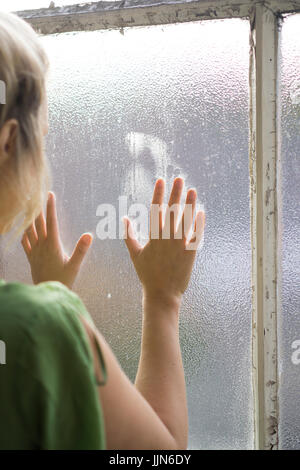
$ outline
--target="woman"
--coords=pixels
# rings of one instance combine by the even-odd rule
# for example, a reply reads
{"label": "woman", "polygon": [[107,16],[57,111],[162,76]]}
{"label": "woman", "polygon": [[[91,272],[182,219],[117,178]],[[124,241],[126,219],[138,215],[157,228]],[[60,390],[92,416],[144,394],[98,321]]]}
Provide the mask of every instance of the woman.
{"label": "woman", "polygon": [[[170,209],[172,205],[180,203],[184,180],[176,177],[171,191],[165,222],[169,223],[170,235],[168,239],[162,238],[164,223],[161,210],[155,219],[153,210],[151,224],[157,223],[159,237],[151,237],[143,248],[135,238],[128,218],[124,219],[127,248],[143,288],[143,323],[141,353],[135,384],[127,378],[106,341],[97,329],[81,301],[71,289],[92,239],[91,234],[82,234],[70,259],[64,252],[59,237],[54,194],[48,193],[46,217],[41,210],[47,189],[47,164],[43,154],[43,136],[47,131],[47,109],[45,87],[45,78],[48,66],[47,59],[35,33],[28,24],[11,14],[0,13],[0,78],[6,87],[6,102],[0,106],[0,235],[16,229],[25,229],[22,244],[30,264],[34,286],[0,280],[0,340],[6,344],[6,364],[0,366],[0,448],[13,449],[186,449],[188,433],[186,394],[178,331],[179,313],[182,295],[188,284],[196,253],[195,249],[202,237],[204,226],[204,212],[196,214],[192,238],[185,237],[192,225],[196,202],[196,190],[187,191],[185,211],[180,222]],[[163,205],[165,182],[160,178],[155,184],[151,209]]]}

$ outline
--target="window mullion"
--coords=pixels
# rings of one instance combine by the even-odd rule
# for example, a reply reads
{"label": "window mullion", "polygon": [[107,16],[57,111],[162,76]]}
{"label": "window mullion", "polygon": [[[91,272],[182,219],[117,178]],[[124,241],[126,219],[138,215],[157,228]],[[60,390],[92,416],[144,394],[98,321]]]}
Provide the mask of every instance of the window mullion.
{"label": "window mullion", "polygon": [[257,5],[252,23],[252,48],[250,74],[251,84],[251,129],[250,162],[251,184],[251,210],[253,261],[253,368],[255,423],[255,447],[261,449],[278,449],[278,395],[277,358],[277,208],[276,200],[277,196],[276,170],[277,166],[276,111],[277,57],[277,19],[273,12],[261,5]]}

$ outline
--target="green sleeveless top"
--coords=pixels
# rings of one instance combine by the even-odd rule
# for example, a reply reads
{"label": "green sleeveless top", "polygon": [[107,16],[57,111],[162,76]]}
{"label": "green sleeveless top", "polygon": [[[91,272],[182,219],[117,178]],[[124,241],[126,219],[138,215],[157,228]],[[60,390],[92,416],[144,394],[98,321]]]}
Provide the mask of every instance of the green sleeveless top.
{"label": "green sleeveless top", "polygon": [[98,342],[96,342],[102,367],[102,383],[97,382],[94,372],[94,364],[87,334],[79,318],[81,314],[93,324],[92,320],[79,297],[59,282],[45,282],[34,286],[18,283],[10,283],[0,280],[0,440],[0,449],[105,449],[105,434],[103,416],[97,388],[106,382],[106,370]]}

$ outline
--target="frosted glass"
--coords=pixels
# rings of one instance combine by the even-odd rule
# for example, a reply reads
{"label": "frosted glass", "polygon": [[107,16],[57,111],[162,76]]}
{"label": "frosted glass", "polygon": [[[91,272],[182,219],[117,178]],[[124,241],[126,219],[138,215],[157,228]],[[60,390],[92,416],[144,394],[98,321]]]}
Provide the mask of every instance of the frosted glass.
{"label": "frosted glass", "polygon": [[[195,23],[125,29],[123,35],[118,31],[66,33],[42,38],[52,64],[49,86],[50,131],[47,141],[47,148],[54,175],[54,188],[58,199],[60,223],[66,248],[70,250],[80,234],[88,230],[94,233],[99,219],[96,215],[97,206],[103,202],[117,205],[119,195],[128,195],[129,201],[149,203],[155,178],[162,176],[170,180],[179,175],[184,176],[188,187],[196,187],[207,214],[207,222],[204,247],[198,255],[190,287],[185,296],[181,316],[180,332],[188,393],[190,428],[190,448],[209,449],[240,449],[253,447],[251,372],[251,261],[249,200],[248,142],[248,100],[249,25],[247,20],[230,19]],[[76,286],[97,324],[111,345],[126,373],[133,380],[137,371],[141,333],[141,289],[122,240],[100,240],[96,238]],[[28,281],[29,276],[25,258],[18,250],[5,270],[8,278],[18,277]]]}
{"label": "frosted glass", "polygon": [[299,240],[300,230],[300,209],[299,205],[300,195],[300,72],[300,14],[285,18],[280,37],[280,62],[279,66],[280,76],[280,147],[281,162],[279,174],[281,193],[279,201],[279,265],[281,266],[279,282],[279,292],[281,299],[279,322],[279,363],[280,385],[279,393],[280,439],[280,447],[284,449],[300,449],[300,244]]}

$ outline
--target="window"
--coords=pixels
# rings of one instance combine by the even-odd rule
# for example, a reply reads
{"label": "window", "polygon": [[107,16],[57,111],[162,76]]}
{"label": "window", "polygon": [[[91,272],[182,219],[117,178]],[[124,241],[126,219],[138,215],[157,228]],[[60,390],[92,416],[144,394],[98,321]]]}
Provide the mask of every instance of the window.
{"label": "window", "polygon": [[[195,186],[208,218],[204,246],[197,261],[181,313],[181,340],[188,392],[191,449],[253,449],[300,448],[300,413],[297,395],[300,384],[299,253],[297,238],[299,231],[299,116],[300,96],[299,67],[300,45],[299,37],[300,17],[293,2],[271,0],[269,9],[260,2],[240,1],[238,7],[230,8],[230,2],[157,2],[132,0],[123,5],[106,3],[20,12],[40,32],[51,63],[49,86],[50,133],[47,139],[47,150],[54,177],[54,189],[58,197],[60,223],[66,248],[71,248],[79,235],[86,230],[96,233],[98,204],[111,203],[120,211],[119,196],[126,196],[128,205],[138,202],[148,203],[155,177],[162,176],[169,180],[178,175],[184,176],[188,186]],[[141,292],[122,240],[100,240],[95,237],[94,245],[76,287],[129,377],[134,380],[139,354],[141,323]],[[29,283],[28,268],[20,249],[14,249],[0,274]],[[22,6],[31,8],[32,4],[22,1]]]}

